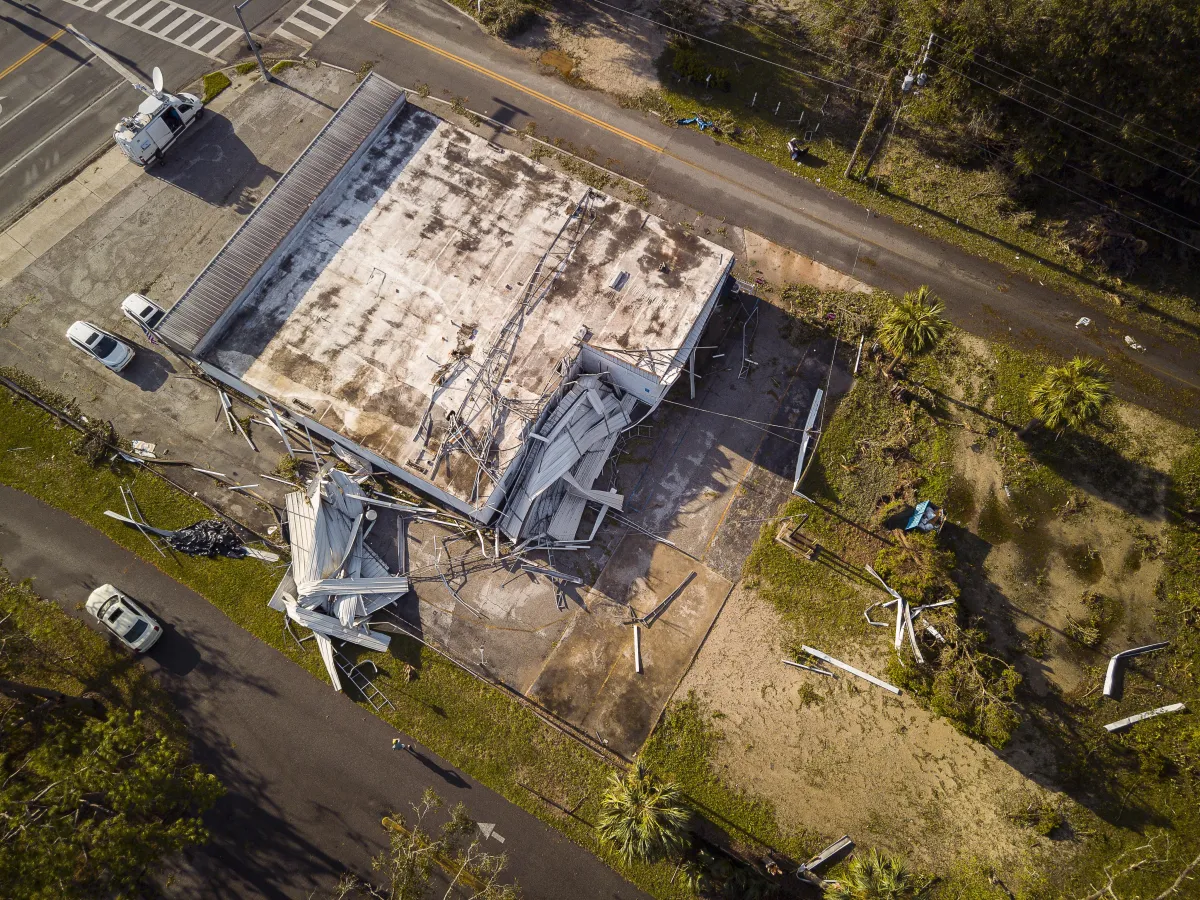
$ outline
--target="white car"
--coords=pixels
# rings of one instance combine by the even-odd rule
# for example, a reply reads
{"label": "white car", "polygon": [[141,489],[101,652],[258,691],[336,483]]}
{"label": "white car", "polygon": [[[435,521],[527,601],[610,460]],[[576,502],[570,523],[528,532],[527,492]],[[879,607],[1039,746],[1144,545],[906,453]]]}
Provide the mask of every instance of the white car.
{"label": "white car", "polygon": [[145,652],[161,637],[162,629],[154,619],[128,596],[110,584],[105,584],[93,591],[86,602],[85,609],[107,628],[129,649],[138,653]]}
{"label": "white car", "polygon": [[68,329],[66,336],[70,343],[91,356],[103,365],[115,372],[121,372],[134,357],[134,349],[114,335],[87,322],[77,321]]}
{"label": "white car", "polygon": [[165,316],[165,311],[158,305],[142,294],[132,293],[122,301],[121,308],[124,316],[146,331],[153,331]]}

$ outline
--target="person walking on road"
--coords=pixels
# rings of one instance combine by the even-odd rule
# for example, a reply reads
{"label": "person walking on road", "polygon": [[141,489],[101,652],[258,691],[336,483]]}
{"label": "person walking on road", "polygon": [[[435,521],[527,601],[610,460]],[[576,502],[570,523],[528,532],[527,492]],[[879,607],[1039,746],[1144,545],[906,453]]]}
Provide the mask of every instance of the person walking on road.
{"label": "person walking on road", "polygon": [[415,755],[415,751],[412,744],[403,743],[399,738],[392,739],[392,750],[404,750]]}

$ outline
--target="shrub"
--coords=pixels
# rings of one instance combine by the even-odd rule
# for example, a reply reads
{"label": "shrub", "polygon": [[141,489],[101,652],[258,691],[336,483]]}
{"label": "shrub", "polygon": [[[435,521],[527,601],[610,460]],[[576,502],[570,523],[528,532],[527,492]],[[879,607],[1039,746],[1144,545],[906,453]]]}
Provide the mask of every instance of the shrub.
{"label": "shrub", "polygon": [[712,65],[698,52],[690,47],[680,46],[675,48],[672,64],[672,69],[680,76],[696,82],[707,82],[710,88],[727,92],[731,90],[730,74],[728,69]]}
{"label": "shrub", "polygon": [[488,32],[502,39],[509,39],[520,34],[532,25],[536,17],[536,13],[533,7],[523,0],[494,0],[483,5],[482,13],[479,17],[479,21]]}
{"label": "shrub", "polygon": [[204,75],[202,83],[202,101],[206,106],[232,84],[230,79],[224,72],[218,71]]}
{"label": "shrub", "polygon": [[926,648],[926,664],[910,660],[903,665],[899,655],[893,655],[888,667],[889,678],[896,684],[911,691],[928,708],[949,720],[957,730],[996,749],[1005,747],[1020,722],[1015,700],[1022,678],[1015,668],[996,656],[986,652],[986,637],[982,631],[952,625],[945,628],[945,641]]}

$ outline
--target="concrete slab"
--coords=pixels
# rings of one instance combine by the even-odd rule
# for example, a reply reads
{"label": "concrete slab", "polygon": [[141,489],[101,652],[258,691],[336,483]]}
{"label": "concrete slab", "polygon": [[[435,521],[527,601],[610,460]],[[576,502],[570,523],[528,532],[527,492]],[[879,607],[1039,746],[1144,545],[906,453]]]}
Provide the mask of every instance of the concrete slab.
{"label": "concrete slab", "polygon": [[[605,741],[611,749],[629,758],[638,752],[689,666],[733,586],[730,581],[684,554],[649,537],[627,532],[595,585],[585,596],[585,609],[579,611],[529,691],[529,696],[561,717]],[[635,672],[632,618],[646,615],[684,582],[692,571],[697,575],[652,625],[641,627],[642,674]]]}

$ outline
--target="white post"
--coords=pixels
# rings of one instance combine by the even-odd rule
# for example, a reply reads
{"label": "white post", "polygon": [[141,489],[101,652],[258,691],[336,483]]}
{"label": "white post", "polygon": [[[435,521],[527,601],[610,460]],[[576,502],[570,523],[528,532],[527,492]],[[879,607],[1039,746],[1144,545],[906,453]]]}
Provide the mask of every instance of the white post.
{"label": "white post", "polygon": [[640,651],[640,630],[639,626],[634,624],[634,644],[635,666],[635,670],[638,674],[642,674],[642,665]]}
{"label": "white post", "polygon": [[774,114],[776,116],[778,116],[781,105],[781,101],[780,100],[777,104]]}
{"label": "white post", "polygon": [[696,352],[693,348],[689,358],[690,395],[690,399],[695,399],[695,360]]}
{"label": "white post", "polygon": [[853,373],[855,377],[858,375],[861,358],[865,337],[865,335],[860,335],[860,342]]}

